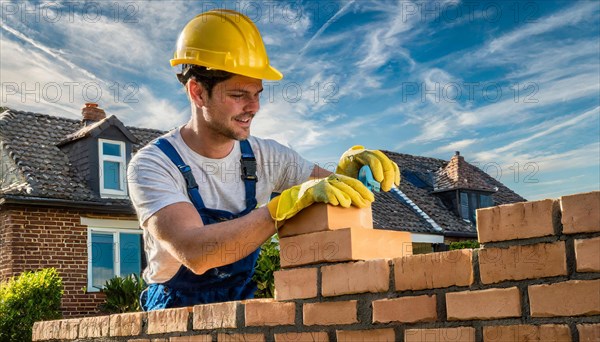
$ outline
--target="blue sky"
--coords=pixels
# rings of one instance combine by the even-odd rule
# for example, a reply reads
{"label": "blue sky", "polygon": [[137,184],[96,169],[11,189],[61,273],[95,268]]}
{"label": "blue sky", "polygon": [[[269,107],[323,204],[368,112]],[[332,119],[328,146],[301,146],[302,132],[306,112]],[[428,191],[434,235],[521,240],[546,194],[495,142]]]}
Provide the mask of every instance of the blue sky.
{"label": "blue sky", "polygon": [[179,31],[196,13],[219,7],[239,10],[256,21],[266,43],[271,63],[286,75],[282,81],[265,83],[262,107],[252,126],[253,135],[275,139],[294,148],[307,158],[331,169],[341,153],[354,144],[404,153],[448,159],[459,149],[461,155],[528,199],[554,198],[568,194],[600,189],[600,1],[359,1],[309,1],[301,2],[221,1],[23,2],[1,1],[0,41],[0,105],[77,119],[84,102],[93,101],[128,125],[167,130],[187,122],[190,107],[169,63]]}

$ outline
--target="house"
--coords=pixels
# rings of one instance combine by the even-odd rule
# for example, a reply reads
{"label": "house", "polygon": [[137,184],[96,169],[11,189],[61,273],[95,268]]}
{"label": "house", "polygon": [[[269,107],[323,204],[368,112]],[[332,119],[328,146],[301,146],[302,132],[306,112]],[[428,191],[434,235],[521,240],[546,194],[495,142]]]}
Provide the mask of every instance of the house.
{"label": "house", "polygon": [[[28,270],[55,267],[61,273],[65,290],[62,307],[65,318],[97,314],[97,307],[104,299],[100,289],[106,280],[116,275],[139,273],[145,266],[142,233],[127,194],[125,168],[134,152],[165,132],[157,130],[128,127],[114,116],[108,116],[94,104],[85,104],[81,120],[13,110],[0,112],[0,281]],[[476,208],[525,200],[485,173],[467,162],[458,153],[449,161],[384,151],[401,167],[403,180],[398,193],[378,193],[373,204],[373,217],[376,228],[410,231],[416,248],[427,251],[434,245],[458,239],[476,239],[474,213]]]}
{"label": "house", "polygon": [[56,267],[63,278],[64,291],[62,309],[66,317],[84,316],[97,313],[97,307],[103,300],[103,294],[99,290],[106,280],[114,276],[140,272],[144,265],[141,230],[127,195],[126,178],[126,166],[133,152],[164,132],[156,130],[127,127],[114,116],[108,116],[94,104],[86,104],[82,111],[82,120],[77,120],[21,111],[7,110],[0,114],[0,281],[28,270],[50,267]]}
{"label": "house", "polygon": [[374,227],[412,232],[414,253],[433,251],[433,247],[445,248],[444,244],[460,240],[477,240],[475,211],[479,208],[526,201],[525,199],[482,170],[464,160],[459,151],[448,161],[387,151],[382,151],[397,163],[401,171],[402,180],[399,188],[400,192],[376,193],[376,201],[372,204]]}

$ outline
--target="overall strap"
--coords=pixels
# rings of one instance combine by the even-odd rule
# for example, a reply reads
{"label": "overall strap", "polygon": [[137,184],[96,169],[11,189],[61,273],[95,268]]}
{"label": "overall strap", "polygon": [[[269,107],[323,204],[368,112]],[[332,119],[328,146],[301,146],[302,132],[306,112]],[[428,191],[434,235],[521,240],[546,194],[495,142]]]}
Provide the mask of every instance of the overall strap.
{"label": "overall strap", "polygon": [[190,166],[184,163],[180,155],[168,140],[164,138],[159,138],[154,141],[155,145],[176,165],[185,179],[188,196],[199,213],[205,206],[198,190],[198,185],[192,173]]}
{"label": "overall strap", "polygon": [[245,186],[245,191],[246,209],[242,213],[243,216],[257,207],[256,193],[256,184],[258,179],[256,175],[257,167],[255,156],[248,140],[240,140],[241,155],[241,170],[242,172],[241,176]]}

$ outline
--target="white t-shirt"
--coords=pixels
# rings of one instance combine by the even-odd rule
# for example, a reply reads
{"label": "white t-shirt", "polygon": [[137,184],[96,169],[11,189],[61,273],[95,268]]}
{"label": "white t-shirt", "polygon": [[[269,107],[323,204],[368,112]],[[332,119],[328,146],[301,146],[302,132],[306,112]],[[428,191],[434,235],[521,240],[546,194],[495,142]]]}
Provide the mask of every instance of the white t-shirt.
{"label": "white t-shirt", "polygon": [[[183,202],[191,203],[188,196],[185,181],[180,171],[162,151],[153,144],[149,144],[136,153],[128,167],[128,179],[129,195],[136,210],[140,225],[160,209],[174,203]],[[245,187],[241,175],[241,152],[238,140],[229,155],[221,159],[213,159],[204,157],[191,150],[182,139],[179,128],[162,136],[172,144],[186,164],[190,166],[199,187],[199,191],[206,208],[217,209],[238,213],[245,209]],[[272,192],[280,192],[290,187],[306,181],[314,168],[314,164],[301,157],[298,153],[272,140],[256,138],[252,136],[248,138],[256,159],[257,167],[256,199],[260,207],[269,201]],[[173,277],[181,265],[148,231],[144,230],[144,244],[148,265],[144,273],[144,278],[147,283],[162,283]]]}

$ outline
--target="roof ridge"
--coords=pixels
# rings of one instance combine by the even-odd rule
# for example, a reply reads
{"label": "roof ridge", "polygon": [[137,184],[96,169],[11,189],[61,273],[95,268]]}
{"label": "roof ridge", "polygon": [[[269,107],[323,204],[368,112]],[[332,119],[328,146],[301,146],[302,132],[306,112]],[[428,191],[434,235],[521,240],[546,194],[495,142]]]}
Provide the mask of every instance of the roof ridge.
{"label": "roof ridge", "polygon": [[405,153],[396,152],[387,150],[379,150],[382,152],[386,154],[393,154],[401,156],[408,156],[423,159],[428,159],[433,161],[442,162],[448,162],[448,160],[432,157],[418,155]]}
{"label": "roof ridge", "polygon": [[12,115],[11,119],[18,115],[23,115],[38,116],[47,118],[51,119],[67,121],[71,123],[77,123],[81,121],[79,120],[68,118],[61,116],[42,113],[26,111],[13,109],[11,108],[7,108],[4,112],[0,113],[0,119],[3,119],[7,114]]}

